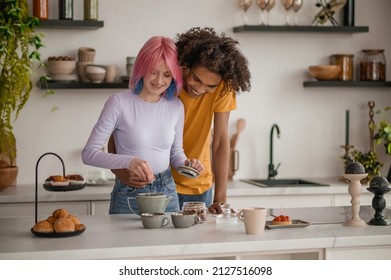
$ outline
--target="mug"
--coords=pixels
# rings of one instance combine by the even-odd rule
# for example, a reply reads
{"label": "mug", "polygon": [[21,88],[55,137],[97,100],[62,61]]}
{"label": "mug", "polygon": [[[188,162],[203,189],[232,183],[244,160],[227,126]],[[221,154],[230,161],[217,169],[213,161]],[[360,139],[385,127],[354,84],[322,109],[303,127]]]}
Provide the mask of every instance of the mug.
{"label": "mug", "polygon": [[200,219],[199,219],[198,215],[194,214],[184,214],[181,212],[176,212],[171,214],[171,219],[173,224],[175,228],[188,228],[194,225],[199,223]]}
{"label": "mug", "polygon": [[142,213],[141,216],[142,223],[144,227],[145,228],[150,229],[161,228],[168,225],[169,224],[169,220],[165,215],[164,213]]}
{"label": "mug", "polygon": [[120,74],[120,68],[115,65],[107,65],[105,66],[106,70],[105,82],[108,83],[113,83],[117,82],[118,78]]}
{"label": "mug", "polygon": [[267,210],[266,208],[256,207],[251,207],[249,208],[245,208],[241,210],[238,214],[239,219],[244,222],[245,230],[247,234],[259,234],[263,233],[265,228],[266,222]]}

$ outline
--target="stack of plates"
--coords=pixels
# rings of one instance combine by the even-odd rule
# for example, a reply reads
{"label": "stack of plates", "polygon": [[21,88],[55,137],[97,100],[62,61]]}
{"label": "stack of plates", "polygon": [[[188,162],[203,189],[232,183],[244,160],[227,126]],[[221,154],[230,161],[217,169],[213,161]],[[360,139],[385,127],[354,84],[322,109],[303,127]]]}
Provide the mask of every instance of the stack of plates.
{"label": "stack of plates", "polygon": [[50,75],[51,81],[56,82],[71,82],[79,80],[77,74],[71,74],[69,75]]}

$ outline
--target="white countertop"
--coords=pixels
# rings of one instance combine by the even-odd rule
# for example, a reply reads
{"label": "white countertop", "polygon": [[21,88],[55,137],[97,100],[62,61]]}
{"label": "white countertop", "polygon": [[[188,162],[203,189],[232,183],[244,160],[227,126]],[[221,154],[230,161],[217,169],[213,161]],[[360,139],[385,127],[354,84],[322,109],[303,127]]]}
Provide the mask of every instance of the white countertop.
{"label": "white countertop", "polygon": [[26,217],[12,218],[0,218],[0,259],[123,259],[175,259],[198,258],[269,254],[281,252],[319,251],[352,248],[385,248],[391,245],[391,226],[371,226],[360,228],[346,227],[340,224],[311,225],[305,228],[275,229],[266,229],[262,235],[249,235],[245,233],[244,226],[239,220],[237,225],[217,225],[211,218],[206,224],[199,224],[187,229],[176,229],[171,224],[161,229],[144,229],[138,216],[134,215],[100,215],[92,216],[88,215],[78,217],[87,227],[85,232],[79,236],[63,238],[43,238],[34,236],[29,230],[33,225],[33,218]]}
{"label": "white countertop", "polygon": [[[348,185],[335,179],[329,179],[310,179],[313,181],[329,184],[331,186],[301,187],[259,187],[237,180],[232,181],[228,183],[227,194],[228,197],[250,196],[291,195],[306,195],[337,194],[346,194]],[[49,192],[43,189],[42,185],[38,185],[38,201],[44,201],[48,202],[53,201],[75,201],[110,200],[110,196],[113,186],[113,181],[110,184],[102,186],[88,186],[81,190],[68,192]],[[30,203],[35,201],[35,184],[18,185],[13,187],[9,187],[0,192],[0,204],[5,203]]]}

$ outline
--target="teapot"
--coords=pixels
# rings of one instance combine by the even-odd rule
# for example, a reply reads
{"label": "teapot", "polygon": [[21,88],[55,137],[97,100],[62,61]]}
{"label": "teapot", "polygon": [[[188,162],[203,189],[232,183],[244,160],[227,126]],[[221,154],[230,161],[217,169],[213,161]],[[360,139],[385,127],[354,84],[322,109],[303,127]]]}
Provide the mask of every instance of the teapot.
{"label": "teapot", "polygon": [[[139,194],[138,194],[134,197],[129,197],[127,198],[129,209],[130,207],[131,212],[135,214],[140,215],[143,213],[164,213],[169,201],[174,197],[165,195],[162,193],[141,193]],[[137,213],[132,209],[131,205],[130,200],[136,200],[139,207],[139,213]]]}

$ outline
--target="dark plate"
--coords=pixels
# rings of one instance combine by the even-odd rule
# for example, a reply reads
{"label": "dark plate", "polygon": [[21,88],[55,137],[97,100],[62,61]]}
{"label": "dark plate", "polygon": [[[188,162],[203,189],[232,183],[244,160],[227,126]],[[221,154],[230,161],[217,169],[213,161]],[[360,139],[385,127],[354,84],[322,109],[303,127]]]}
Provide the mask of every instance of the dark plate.
{"label": "dark plate", "polygon": [[43,184],[45,190],[50,191],[74,191],[83,189],[86,185],[85,182],[84,184],[70,184],[66,186],[54,186],[46,184]]}
{"label": "dark plate", "polygon": [[310,224],[311,223],[300,220],[292,220],[292,224],[284,225],[274,225],[273,226],[272,221],[267,221],[266,224],[266,228],[272,229],[283,228],[300,228],[309,226]]}
{"label": "dark plate", "polygon": [[36,236],[38,237],[55,238],[70,237],[77,236],[83,233],[86,229],[85,229],[78,231],[71,232],[55,233],[42,233],[33,231],[33,228],[31,228],[31,232]]}

